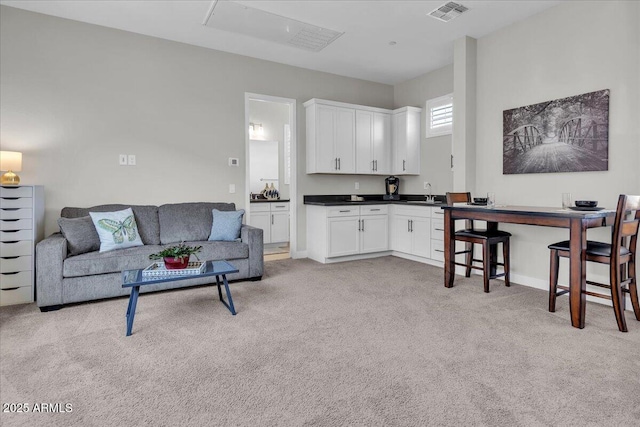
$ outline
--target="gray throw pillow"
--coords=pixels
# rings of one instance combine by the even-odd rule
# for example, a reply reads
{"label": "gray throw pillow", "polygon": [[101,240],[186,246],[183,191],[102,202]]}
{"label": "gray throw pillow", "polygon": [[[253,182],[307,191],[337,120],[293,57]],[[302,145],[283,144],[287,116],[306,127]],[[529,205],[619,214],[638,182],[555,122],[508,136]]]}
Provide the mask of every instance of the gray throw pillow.
{"label": "gray throw pillow", "polygon": [[245,210],[241,209],[236,211],[220,211],[213,208],[212,213],[213,219],[211,232],[208,241],[234,241],[240,238],[240,232],[242,224],[242,221]]}
{"label": "gray throw pillow", "polygon": [[75,218],[58,218],[58,224],[61,232],[67,241],[68,254],[73,256],[89,252],[98,251],[100,247],[100,239],[90,216]]}

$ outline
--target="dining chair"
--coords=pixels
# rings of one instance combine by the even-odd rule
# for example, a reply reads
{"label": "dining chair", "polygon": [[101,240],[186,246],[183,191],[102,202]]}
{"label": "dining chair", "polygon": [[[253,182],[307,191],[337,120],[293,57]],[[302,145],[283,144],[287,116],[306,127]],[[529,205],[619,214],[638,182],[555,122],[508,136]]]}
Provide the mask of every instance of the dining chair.
{"label": "dining chair", "polygon": [[[455,255],[465,254],[465,263],[461,263],[455,262],[455,264],[466,267],[465,276],[469,278],[472,269],[483,270],[484,292],[489,293],[489,280],[500,277],[504,277],[505,286],[510,286],[510,263],[509,242],[511,234],[506,231],[478,229],[474,228],[473,220],[466,220],[465,229],[459,230],[455,232],[455,240],[465,242],[465,250],[455,252]],[[492,261],[490,247],[499,243],[503,244],[503,263],[497,262],[497,257],[493,261],[494,265],[503,267],[503,273],[491,275]],[[456,203],[471,203],[471,193],[454,193],[446,192],[447,205],[452,205]],[[482,259],[474,259],[474,244],[482,245]],[[473,265],[473,261],[482,263],[482,267]]]}
{"label": "dining chair", "polygon": [[[640,305],[638,299],[636,262],[637,244],[640,219],[640,196],[620,195],[618,201],[615,218],[613,226],[611,243],[606,243],[594,241],[587,241],[586,254],[586,261],[609,265],[609,285],[586,280],[587,284],[610,289],[610,295],[588,291],[582,291],[587,295],[611,300],[619,331],[628,332],[624,314],[625,304],[625,292],[630,294],[636,319],[640,322]],[[555,313],[556,297],[569,292],[569,287],[558,285],[559,257],[570,257],[570,241],[563,241],[549,245],[550,253],[550,278],[549,311]]]}

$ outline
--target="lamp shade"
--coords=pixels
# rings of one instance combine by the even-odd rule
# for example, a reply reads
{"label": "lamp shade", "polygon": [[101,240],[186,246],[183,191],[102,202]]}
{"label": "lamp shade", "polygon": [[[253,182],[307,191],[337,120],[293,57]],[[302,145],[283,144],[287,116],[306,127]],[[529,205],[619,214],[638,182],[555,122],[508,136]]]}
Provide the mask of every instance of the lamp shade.
{"label": "lamp shade", "polygon": [[4,151],[0,151],[0,171],[8,171],[17,172],[21,171],[22,165],[22,152]]}

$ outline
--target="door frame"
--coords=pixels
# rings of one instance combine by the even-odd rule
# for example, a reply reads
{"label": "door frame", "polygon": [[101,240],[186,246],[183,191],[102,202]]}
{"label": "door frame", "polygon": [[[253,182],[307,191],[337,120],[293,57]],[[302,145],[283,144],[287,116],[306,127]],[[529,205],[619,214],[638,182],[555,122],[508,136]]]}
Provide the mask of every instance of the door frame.
{"label": "door frame", "polygon": [[[290,156],[291,167],[290,188],[290,228],[289,232],[290,236],[290,256],[293,258],[298,258],[297,249],[297,128],[296,123],[297,105],[297,101],[294,99],[261,94],[245,92],[245,121],[244,125],[245,143],[245,156],[246,160],[245,169],[245,197],[250,195],[250,147],[249,126],[250,122],[249,113],[249,101],[264,101],[289,105],[289,122],[291,135]],[[249,221],[251,208],[250,199],[246,199],[246,206],[247,224]]]}

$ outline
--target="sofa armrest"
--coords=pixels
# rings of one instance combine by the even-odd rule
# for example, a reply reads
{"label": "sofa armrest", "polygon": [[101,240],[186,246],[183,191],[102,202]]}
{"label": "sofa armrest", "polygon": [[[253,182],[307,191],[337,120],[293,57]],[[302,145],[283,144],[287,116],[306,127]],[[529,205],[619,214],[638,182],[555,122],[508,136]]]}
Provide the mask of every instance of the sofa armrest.
{"label": "sofa armrest", "polygon": [[37,303],[38,307],[45,307],[63,304],[62,297],[63,263],[68,254],[67,241],[60,233],[55,233],[36,244],[36,287]]}
{"label": "sofa armrest", "polygon": [[241,232],[241,241],[248,244],[249,248],[249,277],[252,278],[260,277],[263,275],[264,259],[263,254],[264,250],[263,241],[263,229],[247,225],[242,225]]}

